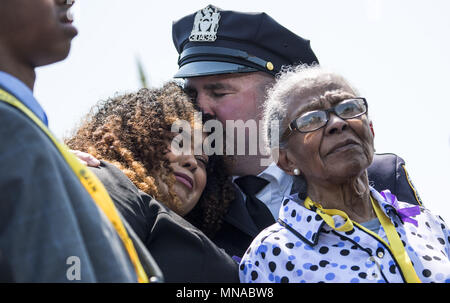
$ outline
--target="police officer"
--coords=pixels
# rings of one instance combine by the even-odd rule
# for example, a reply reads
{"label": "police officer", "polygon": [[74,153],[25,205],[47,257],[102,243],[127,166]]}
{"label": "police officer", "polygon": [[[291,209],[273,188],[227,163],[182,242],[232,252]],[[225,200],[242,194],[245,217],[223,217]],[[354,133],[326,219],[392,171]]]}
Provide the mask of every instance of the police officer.
{"label": "police officer", "polygon": [[[214,6],[210,5],[173,23],[173,42],[179,54],[178,64],[179,69],[174,78],[184,78],[186,91],[191,95],[204,113],[212,115],[225,125],[227,120],[260,121],[266,89],[275,81],[275,76],[283,66],[318,63],[309,41],[291,32],[265,13],[249,13],[222,10]],[[281,171],[274,163],[266,167],[261,165],[261,159],[267,156],[258,151],[256,155],[249,155],[250,141],[246,138],[246,154],[234,156],[234,162],[230,170],[234,177],[237,192],[236,199],[231,205],[222,228],[212,240],[233,256],[242,256],[254,237],[265,227],[275,222],[282,202],[282,197],[291,193],[304,191],[304,184]],[[375,156],[373,164],[368,170],[370,183],[378,190],[389,189],[402,201],[419,204],[420,199],[408,176],[403,159],[393,154],[381,154]]]}

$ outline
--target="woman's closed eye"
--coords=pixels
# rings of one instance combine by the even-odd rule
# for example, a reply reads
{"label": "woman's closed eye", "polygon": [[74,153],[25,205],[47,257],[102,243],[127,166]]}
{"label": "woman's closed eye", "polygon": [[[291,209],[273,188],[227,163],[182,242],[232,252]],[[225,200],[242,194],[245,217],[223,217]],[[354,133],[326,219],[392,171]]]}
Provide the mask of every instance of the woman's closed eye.
{"label": "woman's closed eye", "polygon": [[202,164],[206,169],[207,166],[209,161],[207,157],[201,156],[196,156],[196,158],[197,162]]}

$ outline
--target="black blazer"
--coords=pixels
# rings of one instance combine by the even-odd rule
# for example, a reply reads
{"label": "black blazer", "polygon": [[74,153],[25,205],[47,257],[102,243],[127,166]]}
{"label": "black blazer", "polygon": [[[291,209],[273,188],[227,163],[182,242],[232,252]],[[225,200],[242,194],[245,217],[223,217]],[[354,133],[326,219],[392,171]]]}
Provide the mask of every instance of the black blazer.
{"label": "black blazer", "polygon": [[221,249],[214,244],[205,234],[178,215],[148,195],[137,189],[131,181],[114,165],[101,161],[101,166],[97,168],[91,168],[104,184],[117,208],[145,245],[163,273],[165,282],[194,282],[239,283],[238,264]]}
{"label": "black blazer", "polygon": [[5,258],[3,256],[1,248],[0,251],[0,283],[11,283],[15,282],[11,268],[9,264]]}
{"label": "black blazer", "polygon": [[[405,169],[405,163],[403,159],[393,154],[375,154],[373,162],[368,169],[369,184],[379,191],[389,189],[399,200],[413,204],[421,204],[420,198],[411,181]],[[229,255],[241,257],[252,242],[253,238],[257,236],[260,230],[256,227],[246,209],[244,201],[241,194],[237,194],[235,200],[231,203],[230,208],[224,220],[222,227],[213,239],[218,246],[224,248]],[[305,184],[294,182],[293,186],[292,193],[302,192],[305,188]]]}

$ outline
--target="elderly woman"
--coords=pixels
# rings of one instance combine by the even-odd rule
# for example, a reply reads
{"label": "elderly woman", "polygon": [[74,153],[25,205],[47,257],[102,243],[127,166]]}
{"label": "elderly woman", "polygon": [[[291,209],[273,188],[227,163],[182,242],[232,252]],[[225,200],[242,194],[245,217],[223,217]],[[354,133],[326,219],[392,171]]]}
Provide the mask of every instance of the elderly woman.
{"label": "elderly woman", "polygon": [[450,282],[449,239],[448,228],[440,217],[433,216],[428,210],[398,201],[389,191],[378,192],[369,185],[366,169],[371,163],[374,152],[374,139],[368,112],[368,103],[343,77],[316,67],[299,67],[284,72],[269,94],[265,112],[266,140],[272,142],[276,130],[280,138],[278,146],[271,145],[272,150],[279,152],[278,165],[289,174],[304,178],[306,185],[306,194],[293,195],[284,199],[277,222],[260,233],[248,249],[240,264],[240,282]]}
{"label": "elderly woman", "polygon": [[120,95],[98,104],[91,113],[86,117],[74,136],[66,140],[67,145],[73,149],[89,153],[102,161],[100,167],[92,169],[105,186],[118,209],[145,245],[160,267],[166,282],[238,282],[238,270],[236,262],[209,239],[219,229],[230,202],[234,197],[231,183],[225,171],[222,158],[215,156],[208,157],[205,153],[195,154],[195,146],[191,144],[192,150],[183,150],[181,143],[189,142],[172,131],[173,123],[180,120],[187,122],[192,127],[203,127],[200,120],[198,124],[194,119],[195,110],[190,100],[176,83],[169,83],[161,88],[150,89],[142,89],[136,93]]}

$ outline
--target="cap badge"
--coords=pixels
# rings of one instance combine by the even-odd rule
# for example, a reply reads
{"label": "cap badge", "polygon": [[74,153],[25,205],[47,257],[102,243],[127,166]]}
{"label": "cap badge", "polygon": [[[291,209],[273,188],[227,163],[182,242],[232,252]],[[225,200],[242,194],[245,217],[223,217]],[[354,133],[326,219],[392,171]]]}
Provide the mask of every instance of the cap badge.
{"label": "cap badge", "polygon": [[220,14],[217,8],[209,4],[207,7],[197,12],[194,19],[193,29],[189,38],[190,41],[201,42],[214,42],[217,38],[217,32],[219,25]]}

